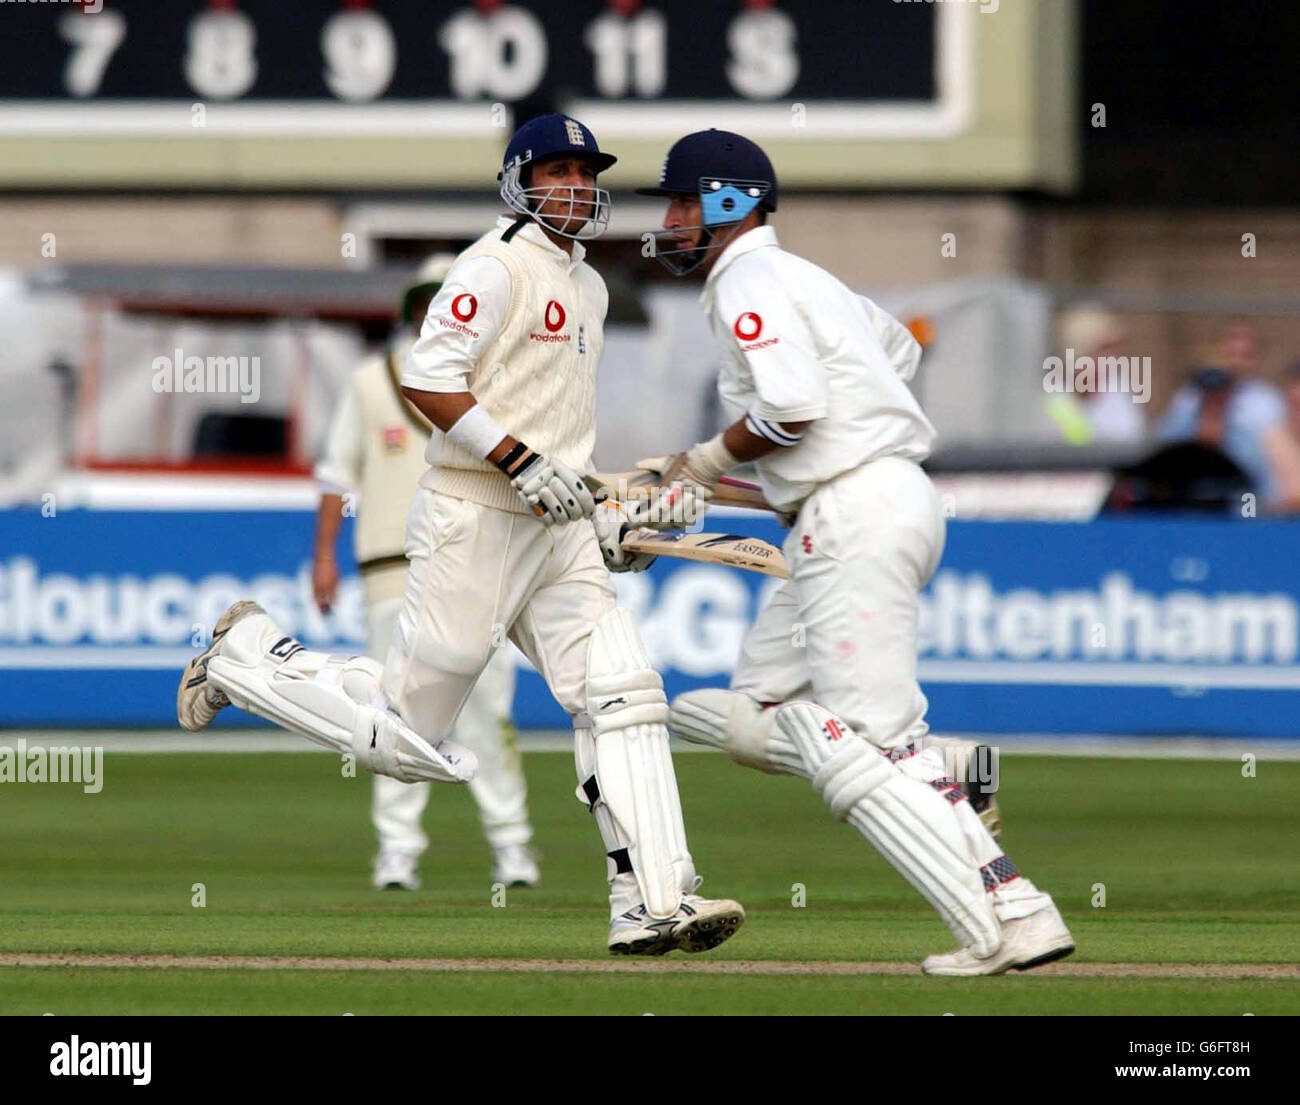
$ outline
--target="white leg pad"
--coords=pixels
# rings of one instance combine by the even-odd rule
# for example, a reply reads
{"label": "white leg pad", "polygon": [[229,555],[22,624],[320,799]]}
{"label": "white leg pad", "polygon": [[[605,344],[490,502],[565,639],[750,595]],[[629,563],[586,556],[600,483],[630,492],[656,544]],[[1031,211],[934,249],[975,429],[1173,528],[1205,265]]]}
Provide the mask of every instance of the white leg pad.
{"label": "white leg pad", "polygon": [[680,739],[724,750],[736,762],[772,774],[791,774],[808,779],[808,774],[796,749],[776,726],[774,709],[764,709],[748,695],[720,688],[707,688],[684,693],[675,698],[669,711],[668,726]]}
{"label": "white leg pad", "polygon": [[223,643],[222,651],[208,662],[208,680],[241,709],[274,722],[338,754],[354,754],[363,769],[409,782],[426,780],[464,782],[473,777],[476,764],[473,754],[450,741],[440,741],[435,748],[404,724],[398,716],[386,708],[381,689],[382,666],[366,656],[343,657],[308,651],[284,635],[264,613],[237,623]]}
{"label": "white leg pad", "polygon": [[814,785],[837,818],[849,821],[938,911],[960,943],[982,958],[994,953],[1000,945],[999,928],[979,873],[970,860],[966,841],[947,801],[929,786],[906,776],[880,752],[822,707],[804,701],[777,707],[777,725],[799,751]]}
{"label": "white leg pad", "polygon": [[578,784],[575,794],[588,808],[595,820],[606,851],[611,919],[643,903],[644,897],[630,861],[630,838],[616,822],[599,790],[596,774],[596,749],[590,717],[585,712],[574,718],[575,756]]}
{"label": "white leg pad", "polygon": [[592,632],[588,648],[587,694],[595,756],[594,776],[600,797],[623,839],[648,912],[657,919],[674,916],[694,880],[694,866],[688,850],[666,725],[667,705],[660,676],[652,669],[628,611],[615,607],[601,618]]}

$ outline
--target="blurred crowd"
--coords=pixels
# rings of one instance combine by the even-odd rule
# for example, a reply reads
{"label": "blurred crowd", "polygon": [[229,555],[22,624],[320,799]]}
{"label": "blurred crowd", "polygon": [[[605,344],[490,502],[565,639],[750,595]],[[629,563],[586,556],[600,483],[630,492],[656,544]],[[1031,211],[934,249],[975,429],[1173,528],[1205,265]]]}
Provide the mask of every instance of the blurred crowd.
{"label": "blurred crowd", "polygon": [[[1150,410],[1128,393],[1110,390],[1051,396],[1048,409],[1064,440],[1076,444],[1100,443],[1144,447],[1143,460],[1118,472],[1109,510],[1172,509],[1237,510],[1247,502],[1246,514],[1300,514],[1300,360],[1291,364],[1278,381],[1262,375],[1259,338],[1251,326],[1237,323],[1206,350],[1202,362],[1188,368],[1160,414],[1148,421],[1144,413]],[[1063,312],[1058,325],[1059,346],[1096,358],[1130,353],[1122,320],[1112,312],[1092,305]]]}

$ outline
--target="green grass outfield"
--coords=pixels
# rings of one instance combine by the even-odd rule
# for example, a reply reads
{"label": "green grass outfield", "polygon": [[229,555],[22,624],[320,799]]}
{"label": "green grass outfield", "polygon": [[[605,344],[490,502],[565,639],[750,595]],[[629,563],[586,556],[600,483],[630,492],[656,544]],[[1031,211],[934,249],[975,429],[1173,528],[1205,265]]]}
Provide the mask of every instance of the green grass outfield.
{"label": "green grass outfield", "polygon": [[[1056,896],[1080,948],[1060,969],[977,981],[929,979],[911,971],[926,953],[949,949],[952,937],[912,890],[849,827],[834,823],[805,782],[742,770],[717,754],[682,755],[677,763],[690,840],[706,893],[740,898],[749,918],[735,939],[712,954],[651,961],[612,959],[605,954],[606,908],[599,834],[574,794],[571,755],[536,751],[525,756],[544,882],[538,890],[509,892],[503,908],[493,904],[487,851],[467,789],[437,786],[426,823],[432,842],[421,869],[426,889],[415,894],[370,891],[369,777],[345,778],[329,755],[133,754],[107,752],[102,793],[86,796],[76,784],[0,785],[0,963],[19,964],[23,953],[59,958],[0,967],[0,1014],[257,1013],[559,1013],[1300,1014],[1300,939],[1300,764],[1260,762],[1254,778],[1242,778],[1240,762],[1006,757],[1002,764],[1003,845],[1020,867]],[[280,957],[276,966],[228,963],[219,956]],[[192,906],[195,883],[203,883],[206,906]],[[1234,964],[1281,965],[1275,970],[1228,967]],[[169,957],[209,957],[166,966]],[[797,883],[807,904],[794,906]]]}

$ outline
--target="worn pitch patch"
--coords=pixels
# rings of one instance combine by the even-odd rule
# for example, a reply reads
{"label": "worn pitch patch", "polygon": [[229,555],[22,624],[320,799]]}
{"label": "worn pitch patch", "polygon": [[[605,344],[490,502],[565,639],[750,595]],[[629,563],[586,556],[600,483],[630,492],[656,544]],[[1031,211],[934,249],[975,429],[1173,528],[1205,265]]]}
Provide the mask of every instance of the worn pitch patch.
{"label": "worn pitch patch", "polygon": [[[874,976],[921,975],[918,962],[693,960],[657,958],[645,959],[576,960],[479,957],[451,958],[387,958],[215,955],[151,955],[51,953],[0,953],[0,967],[76,967],[85,968],[364,971],[425,971],[432,972],[624,974],[659,973],[690,975]],[[1113,963],[1058,962],[1022,974],[1031,977],[1126,978],[1300,979],[1300,964]]]}

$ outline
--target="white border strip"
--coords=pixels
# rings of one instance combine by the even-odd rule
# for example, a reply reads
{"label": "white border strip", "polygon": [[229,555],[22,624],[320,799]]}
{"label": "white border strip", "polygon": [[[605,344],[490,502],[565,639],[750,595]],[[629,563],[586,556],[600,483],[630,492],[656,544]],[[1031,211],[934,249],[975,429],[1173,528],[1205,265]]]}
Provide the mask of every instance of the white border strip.
{"label": "white border strip", "polygon": [[[66,472],[61,475],[53,487],[59,507],[112,511],[271,511],[292,510],[315,511],[319,503],[320,489],[311,477],[225,474],[189,472]],[[708,518],[767,516],[766,511],[730,506],[709,507]]]}
{"label": "white border strip", "polygon": [[[452,100],[406,101],[367,105],[293,101],[223,102],[206,100],[196,94],[192,101],[168,100],[26,104],[20,101],[0,101],[0,135],[41,137],[70,136],[93,137],[186,137],[193,138],[324,137],[393,136],[473,137],[499,142],[513,129],[507,112],[504,128],[494,124],[490,103],[464,103]],[[192,106],[201,103],[205,109],[203,126],[194,126]]]}
{"label": "white border strip", "polygon": [[[341,224],[356,233],[358,245],[357,256],[349,260],[348,268],[364,270],[373,266],[379,253],[378,240],[388,237],[463,237],[476,239],[506,210],[501,200],[447,200],[436,203],[361,203],[344,208]],[[659,226],[663,213],[663,202],[658,200],[626,197],[620,194],[612,208],[610,222],[603,239],[639,239],[647,228]]]}
{"label": "white border strip", "polygon": [[320,490],[310,477],[234,476],[221,474],[91,473],[70,472],[60,478],[55,487],[56,500],[61,507],[109,511],[238,511],[242,512],[292,510],[314,511],[319,504]]}
{"label": "white border strip", "polygon": [[[973,739],[997,748],[1000,756],[1026,756],[1214,760],[1239,760],[1245,752],[1262,761],[1300,761],[1300,740],[1250,738],[1150,737],[1060,734],[941,734],[935,736]],[[274,729],[239,730],[223,728],[192,734],[175,729],[153,730],[90,730],[10,730],[0,733],[0,748],[14,748],[19,738],[29,747],[99,746],[115,754],[205,753],[308,753],[329,754],[327,750],[305,739]],[[573,739],[571,730],[521,730],[516,740],[522,752],[572,753]],[[674,739],[673,754],[716,754],[718,750]]]}
{"label": "white border strip", "polygon": [[26,648],[19,646],[0,647],[0,670],[111,670],[132,671],[170,669],[182,670],[200,649],[195,648],[155,647],[72,646],[67,647],[41,646]]}
{"label": "white border strip", "polygon": [[1264,689],[1287,690],[1300,689],[1300,665],[1205,665],[1146,662],[1066,661],[1057,662],[948,661],[922,659],[917,667],[921,682],[964,684],[1156,687],[1192,689]]}
{"label": "white border strip", "polygon": [[[918,668],[921,682],[986,685],[1028,685],[1168,688],[1196,692],[1203,689],[1300,690],[1300,665],[1209,665],[1075,661],[1036,663],[922,660]],[[87,645],[83,646],[0,646],[0,670],[78,669],[149,670],[183,667],[193,656],[195,649],[160,646],[124,647]],[[350,647],[346,641],[321,647]]]}

